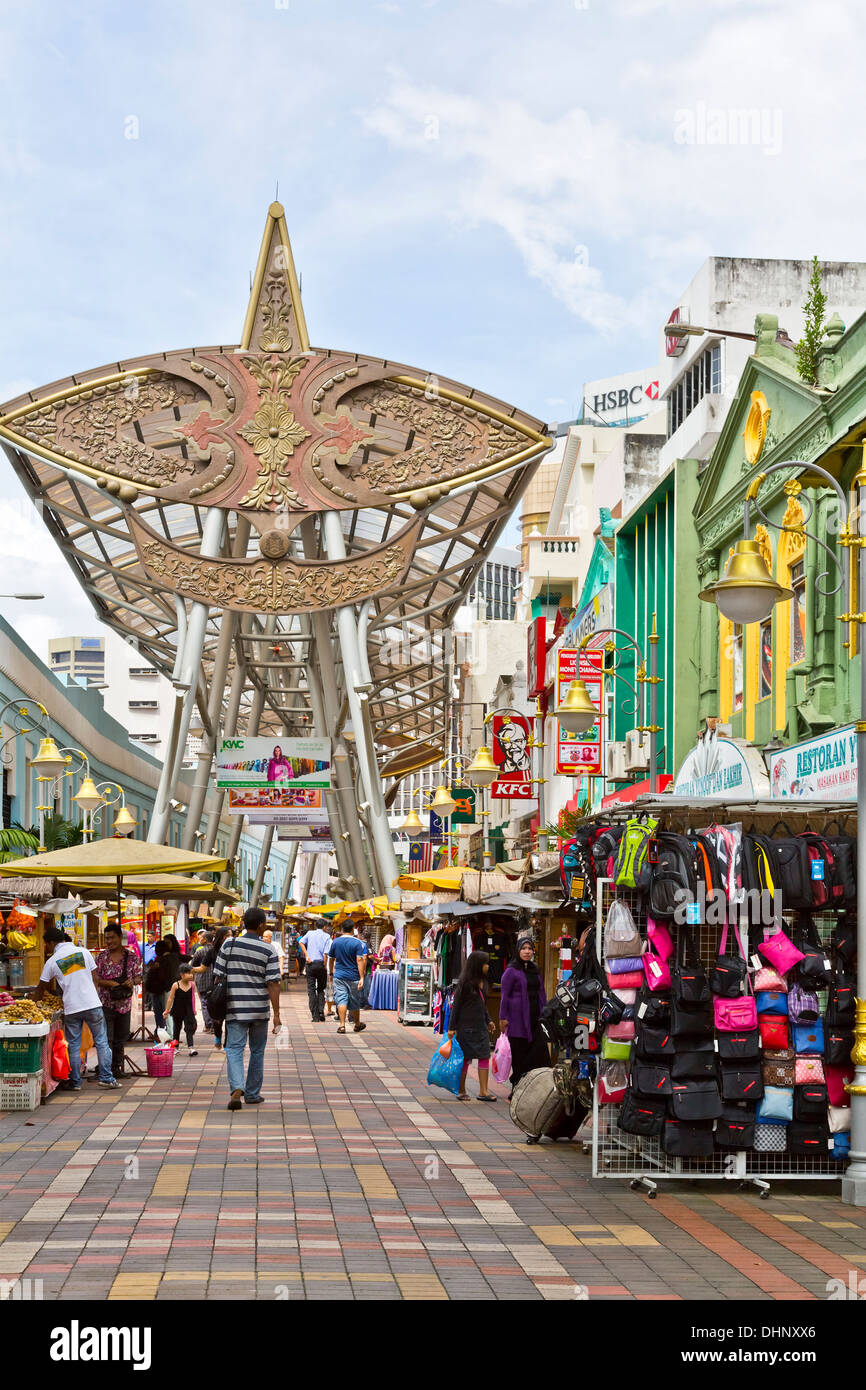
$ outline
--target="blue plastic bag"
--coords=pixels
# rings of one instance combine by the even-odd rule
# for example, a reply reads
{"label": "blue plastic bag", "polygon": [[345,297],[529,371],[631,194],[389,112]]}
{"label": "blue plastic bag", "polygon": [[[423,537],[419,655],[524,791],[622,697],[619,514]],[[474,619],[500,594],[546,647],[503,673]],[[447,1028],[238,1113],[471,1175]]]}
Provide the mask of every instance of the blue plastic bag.
{"label": "blue plastic bag", "polygon": [[463,1053],[455,1037],[451,1042],[450,1056],[446,1057],[441,1056],[441,1048],[447,1045],[447,1039],[433,1054],[427,1076],[427,1084],[439,1086],[456,1095],[459,1091],[464,1059]]}

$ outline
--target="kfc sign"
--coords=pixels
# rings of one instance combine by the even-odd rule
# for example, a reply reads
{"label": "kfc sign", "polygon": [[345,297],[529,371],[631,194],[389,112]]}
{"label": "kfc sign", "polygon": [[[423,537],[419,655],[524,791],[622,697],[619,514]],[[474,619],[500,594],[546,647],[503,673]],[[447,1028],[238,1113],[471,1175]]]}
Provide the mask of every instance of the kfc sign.
{"label": "kfc sign", "polygon": [[492,720],[493,738],[492,756],[499,769],[499,775],[490,787],[490,794],[495,799],[530,799],[532,795],[530,748],[531,731],[527,718],[518,714],[496,714]]}

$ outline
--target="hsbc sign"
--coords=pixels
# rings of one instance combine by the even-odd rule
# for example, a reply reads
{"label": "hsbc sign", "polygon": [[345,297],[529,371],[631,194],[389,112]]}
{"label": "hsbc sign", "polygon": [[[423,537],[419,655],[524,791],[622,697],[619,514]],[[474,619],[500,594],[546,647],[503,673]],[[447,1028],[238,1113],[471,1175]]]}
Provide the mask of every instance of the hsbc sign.
{"label": "hsbc sign", "polygon": [[657,368],[650,368],[585,383],[583,390],[583,422],[590,424],[596,422],[625,424],[651,413],[659,399],[660,385],[657,375]]}
{"label": "hsbc sign", "polygon": [[587,403],[595,414],[616,410],[626,410],[642,405],[645,399],[656,402],[659,397],[659,381],[655,380],[645,385],[637,385],[628,389],[622,388],[603,393],[598,393]]}

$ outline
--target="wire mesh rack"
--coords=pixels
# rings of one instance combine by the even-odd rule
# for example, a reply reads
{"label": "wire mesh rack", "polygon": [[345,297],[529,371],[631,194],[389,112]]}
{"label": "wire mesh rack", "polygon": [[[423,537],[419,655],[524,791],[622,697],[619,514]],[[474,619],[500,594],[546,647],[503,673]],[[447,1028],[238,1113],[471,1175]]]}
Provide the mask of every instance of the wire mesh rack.
{"label": "wire mesh rack", "polygon": [[[826,1154],[802,1157],[785,1152],[719,1149],[703,1158],[682,1158],[664,1152],[661,1137],[645,1137],[626,1133],[619,1128],[620,1104],[600,1102],[597,1081],[593,1089],[592,1170],[594,1179],[612,1178],[629,1181],[633,1187],[643,1186],[654,1197],[660,1180],[719,1180],[745,1183],[756,1187],[764,1199],[770,1194],[770,1180],[839,1180],[844,1166],[827,1150]],[[644,942],[646,938],[647,912],[642,893],[617,887],[612,879],[597,880],[596,943],[599,961],[603,960],[603,929],[609,907],[616,898],[627,905]],[[704,923],[689,928],[705,969],[709,972],[716,962],[723,926]],[[836,914],[813,914],[820,941],[827,944],[837,921]],[[762,935],[741,913],[738,927],[746,957],[750,954],[749,930],[754,947]],[[822,1018],[826,1009],[827,989],[818,991]],[[790,928],[794,914],[782,913],[783,921]]]}

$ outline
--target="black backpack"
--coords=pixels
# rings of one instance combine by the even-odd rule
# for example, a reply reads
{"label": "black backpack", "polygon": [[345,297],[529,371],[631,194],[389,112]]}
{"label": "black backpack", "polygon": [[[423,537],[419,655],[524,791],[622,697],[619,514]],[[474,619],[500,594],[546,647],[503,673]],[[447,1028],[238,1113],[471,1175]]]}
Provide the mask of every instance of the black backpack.
{"label": "black backpack", "polygon": [[781,892],[781,906],[783,910],[809,911],[812,907],[811,868],[807,850],[801,839],[797,835],[777,838],[762,837],[765,845],[772,854],[775,868],[774,876],[777,894]]}
{"label": "black backpack", "polygon": [[668,832],[661,832],[656,836],[650,851],[649,915],[657,919],[672,920],[678,904],[696,900],[697,882],[694,845],[686,836]]}
{"label": "black backpack", "polygon": [[857,889],[856,860],[856,839],[846,834],[825,837],[834,854],[837,881],[842,887],[841,902],[846,906],[856,905]]}

